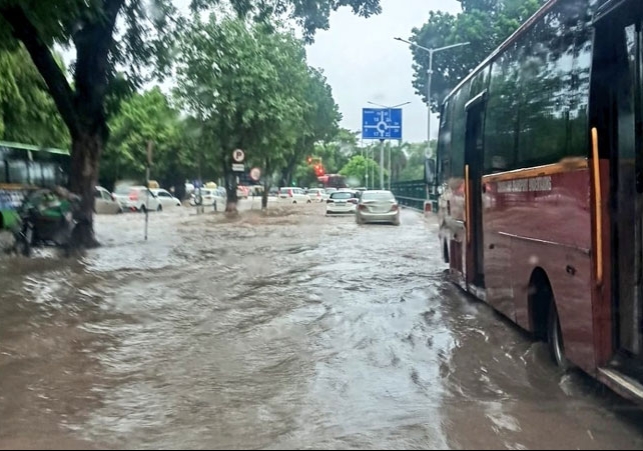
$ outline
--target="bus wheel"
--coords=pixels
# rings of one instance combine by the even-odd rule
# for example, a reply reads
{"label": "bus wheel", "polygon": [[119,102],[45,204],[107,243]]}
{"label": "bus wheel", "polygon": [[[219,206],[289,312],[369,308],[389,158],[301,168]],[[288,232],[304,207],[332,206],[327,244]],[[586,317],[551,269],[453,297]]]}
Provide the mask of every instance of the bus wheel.
{"label": "bus wheel", "polygon": [[570,370],[571,365],[565,356],[565,349],[559,318],[555,304],[553,302],[550,308],[550,312],[548,324],[548,342],[551,355],[555,364],[564,371]]}

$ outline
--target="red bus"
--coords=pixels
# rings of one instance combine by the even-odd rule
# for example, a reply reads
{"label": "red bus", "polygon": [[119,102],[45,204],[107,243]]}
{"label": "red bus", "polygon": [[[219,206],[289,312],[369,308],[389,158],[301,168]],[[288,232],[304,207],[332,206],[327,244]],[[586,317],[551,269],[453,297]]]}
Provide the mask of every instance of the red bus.
{"label": "red bus", "polygon": [[322,176],[317,177],[318,181],[323,184],[323,188],[332,188],[341,189],[347,187],[346,179],[344,176],[336,174],[327,174]]}
{"label": "red bus", "polygon": [[452,277],[461,286],[534,335],[548,341],[556,364],[577,366],[627,397],[643,401],[643,2],[639,0],[550,0],[448,95],[442,109],[436,169],[438,178],[440,237]]}

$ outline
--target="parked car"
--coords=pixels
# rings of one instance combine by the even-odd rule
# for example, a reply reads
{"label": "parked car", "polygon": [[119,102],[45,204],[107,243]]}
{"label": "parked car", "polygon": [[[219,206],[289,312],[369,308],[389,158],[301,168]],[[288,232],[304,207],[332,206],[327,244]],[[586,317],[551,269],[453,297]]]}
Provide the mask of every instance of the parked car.
{"label": "parked car", "polygon": [[98,186],[95,189],[95,201],[94,210],[96,214],[115,214],[122,213],[123,209],[120,203],[109,191],[102,187]]}
{"label": "parked car", "polygon": [[199,195],[198,191],[193,194],[190,199],[190,205],[193,206],[202,205],[206,207],[212,207],[216,210],[225,207],[227,197],[225,189],[221,187],[214,189],[201,189],[200,193],[201,199],[201,203],[199,203]]}
{"label": "parked car", "polygon": [[294,204],[299,203],[311,203],[312,201],[309,195],[305,194],[302,188],[282,187],[279,191],[279,196],[280,200],[290,202]]}
{"label": "parked car", "polygon": [[343,214],[354,214],[358,200],[353,192],[349,191],[337,191],[332,193],[326,202],[326,215]]}
{"label": "parked car", "polygon": [[400,210],[399,205],[392,192],[381,190],[363,191],[358,204],[356,212],[356,221],[358,224],[373,223],[391,223],[395,225],[400,225]]}
{"label": "parked car", "polygon": [[310,196],[311,200],[318,202],[322,202],[329,198],[328,197],[324,189],[316,188],[311,188],[313,189],[309,189],[307,194]]}
{"label": "parked car", "polygon": [[124,210],[144,212],[149,211],[161,211],[163,207],[158,198],[152,191],[144,186],[120,186],[113,192],[114,196]]}
{"label": "parked car", "polygon": [[180,207],[181,203],[179,199],[173,196],[171,193],[164,189],[151,189],[152,193],[156,195],[162,207],[166,209],[174,207]]}

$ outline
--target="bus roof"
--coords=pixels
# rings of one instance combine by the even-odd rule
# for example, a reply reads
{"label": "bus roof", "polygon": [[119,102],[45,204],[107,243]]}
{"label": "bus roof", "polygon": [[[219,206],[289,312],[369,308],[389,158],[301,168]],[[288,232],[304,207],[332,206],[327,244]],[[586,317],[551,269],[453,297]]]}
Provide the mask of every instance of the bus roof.
{"label": "bus roof", "polygon": [[70,155],[70,152],[68,150],[53,148],[49,148],[41,147],[33,145],[12,142],[0,141],[0,147],[3,147],[12,149],[25,150],[39,152],[45,152],[54,154],[65,155]]}
{"label": "bus roof", "polygon": [[501,54],[525,32],[534,25],[537,21],[554,7],[554,6],[562,0],[548,0],[536,13],[525,22],[496,49],[463,79],[456,86],[446,97],[442,104],[444,104],[468,82],[483,69],[486,67]]}

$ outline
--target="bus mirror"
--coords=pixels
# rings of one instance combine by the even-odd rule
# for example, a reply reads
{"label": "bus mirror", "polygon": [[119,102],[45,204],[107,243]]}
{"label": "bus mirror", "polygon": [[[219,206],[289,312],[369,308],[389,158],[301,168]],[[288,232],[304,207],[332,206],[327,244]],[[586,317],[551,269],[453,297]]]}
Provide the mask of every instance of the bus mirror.
{"label": "bus mirror", "polygon": [[436,163],[434,159],[427,158],[425,161],[425,169],[424,173],[425,177],[425,183],[429,185],[434,185],[436,181]]}

